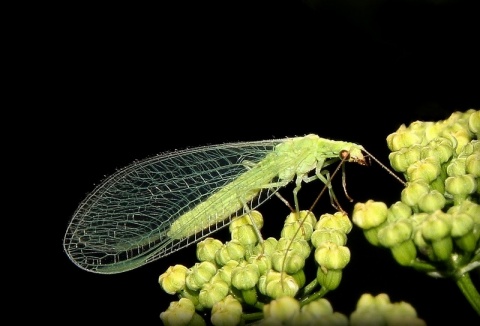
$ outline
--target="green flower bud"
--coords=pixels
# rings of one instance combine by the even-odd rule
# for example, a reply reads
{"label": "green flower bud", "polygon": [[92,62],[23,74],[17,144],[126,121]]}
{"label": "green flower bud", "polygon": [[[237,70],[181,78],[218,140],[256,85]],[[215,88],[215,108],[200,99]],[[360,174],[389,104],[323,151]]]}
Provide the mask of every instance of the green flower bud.
{"label": "green flower bud", "polygon": [[375,246],[379,246],[380,244],[378,238],[378,233],[381,228],[382,228],[383,224],[382,225],[372,228],[368,229],[364,229],[363,232],[365,237],[368,242]]}
{"label": "green flower bud", "polygon": [[458,158],[453,158],[449,164],[447,166],[446,171],[448,176],[460,176],[466,174],[466,158],[464,157],[456,157]]}
{"label": "green flower bud", "polygon": [[381,245],[387,248],[391,248],[411,239],[413,228],[411,224],[407,220],[403,220],[395,223],[391,223],[381,228],[378,233],[378,238]]}
{"label": "green flower bud", "polygon": [[306,210],[301,210],[298,215],[296,212],[294,212],[290,213],[287,217],[284,223],[286,224],[293,223],[298,221],[302,221],[302,223],[307,223],[313,226],[316,224],[317,220],[315,216],[312,211]]}
{"label": "green flower bud", "polygon": [[246,225],[252,225],[252,221],[259,230],[263,227],[264,222],[262,214],[258,211],[257,210],[253,210],[248,213],[238,217],[238,218],[233,219],[229,226],[229,230],[231,233],[233,229]]}
{"label": "green flower bud", "polygon": [[235,326],[240,324],[242,315],[242,307],[241,303],[230,295],[227,295],[224,299],[214,304],[211,311],[211,321],[214,326]]}
{"label": "green flower bud", "polygon": [[334,312],[333,308],[331,304],[327,299],[323,298],[320,298],[315,300],[308,303],[301,308],[301,313],[303,314],[304,313],[309,314],[314,317],[313,320],[319,321],[324,316],[333,314]]}
{"label": "green flower bud", "polygon": [[407,205],[413,207],[417,205],[420,198],[426,194],[430,191],[428,183],[422,180],[418,180],[416,181],[408,182],[406,187],[402,190],[401,195],[401,201]]}
{"label": "green flower bud", "polygon": [[313,232],[313,227],[314,226],[309,223],[303,223],[299,221],[295,221],[297,222],[292,222],[285,225],[282,230],[281,233],[281,237],[291,239],[298,238],[302,239],[309,240]]}
{"label": "green flower bud", "polygon": [[206,308],[212,308],[214,304],[224,299],[228,295],[229,291],[229,285],[225,282],[217,278],[216,282],[208,282],[203,285],[199,293],[199,300],[200,304]]}
{"label": "green flower bud", "polygon": [[451,134],[457,141],[457,145],[455,150],[457,155],[461,153],[466,145],[470,142],[471,138],[467,129],[460,129],[453,132],[451,132]]}
{"label": "green flower bud", "polygon": [[190,289],[195,291],[198,290],[214,276],[217,270],[216,266],[213,263],[206,261],[200,263],[196,263],[193,267],[188,270],[186,274],[186,286]]}
{"label": "green flower bud", "polygon": [[239,265],[240,264],[238,261],[234,260],[230,260],[225,264],[217,271],[217,275],[224,281],[228,284],[230,285],[231,283],[231,276],[233,269]]}
{"label": "green flower bud", "polygon": [[276,249],[278,241],[275,237],[270,237],[268,238],[262,242],[258,243],[255,247],[252,254],[261,255],[265,255],[270,256]]}
{"label": "green flower bud", "polygon": [[454,152],[454,148],[452,143],[449,139],[440,137],[435,139],[434,139],[421,149],[421,158],[424,159],[430,157],[434,157],[441,164],[446,162],[453,156]]}
{"label": "green flower bud", "polygon": [[421,137],[416,134],[411,132],[403,123],[397,131],[393,133],[388,135],[386,139],[388,148],[393,152],[405,147],[409,147],[416,144],[421,144]]}
{"label": "green flower bud", "polygon": [[354,224],[363,229],[367,230],[378,226],[385,222],[387,218],[388,208],[385,203],[369,200],[365,203],[355,203],[352,215],[352,220]]}
{"label": "green flower bud", "polygon": [[298,238],[293,240],[285,238],[280,238],[277,245],[276,251],[290,250],[294,250],[299,255],[305,259],[309,257],[311,252],[311,249],[308,241],[304,239]]}
{"label": "green flower bud", "polygon": [[245,290],[250,289],[254,287],[258,281],[260,276],[259,270],[257,265],[251,264],[244,264],[246,265],[239,266],[233,269],[232,274],[231,284],[235,287],[240,290]]}
{"label": "green flower bud", "polygon": [[205,238],[204,240],[199,242],[197,245],[196,254],[199,261],[206,261],[215,262],[215,256],[217,251],[221,248],[223,244],[220,240],[214,238],[208,237],[210,238]]}
{"label": "green flower bud", "polygon": [[253,255],[248,258],[248,263],[256,265],[258,269],[260,275],[264,274],[267,270],[271,269],[272,267],[271,257],[267,255]]}
{"label": "green flower bud", "polygon": [[272,254],[272,265],[273,269],[279,272],[285,272],[289,274],[293,274],[297,272],[302,269],[305,265],[305,258],[299,253],[295,250],[290,250],[285,249],[281,250],[278,250]]}
{"label": "green flower bud", "polygon": [[472,217],[466,213],[460,212],[452,214],[452,224],[451,235],[454,239],[455,244],[461,249],[467,252],[474,252],[476,248],[479,234],[474,232],[475,228],[475,224]]}
{"label": "green flower bud", "polygon": [[284,273],[277,272],[273,270],[269,270],[265,275],[260,276],[258,284],[258,288],[261,293],[275,299],[284,296],[295,296],[299,289],[299,285],[298,285],[293,277]]}
{"label": "green flower bud", "polygon": [[181,291],[185,288],[185,281],[188,268],[182,265],[177,265],[169,267],[166,272],[160,275],[158,281],[160,285],[165,292],[169,294],[174,294]]}
{"label": "green flower bud", "polygon": [[241,291],[241,296],[243,300],[247,305],[251,305],[251,306],[255,305],[258,301],[258,295],[256,287],[254,287],[249,289]]}
{"label": "green flower bud", "polygon": [[415,260],[417,256],[417,250],[415,244],[413,240],[408,240],[390,248],[392,254],[394,258],[400,265],[405,266],[410,266]]}
{"label": "green flower bud", "polygon": [[449,194],[453,195],[455,204],[459,203],[466,199],[467,199],[468,195],[475,193],[477,190],[477,180],[473,175],[469,174],[465,174],[465,175],[449,177],[445,180],[445,189]]}
{"label": "green flower bud", "polygon": [[480,150],[479,152],[473,153],[466,158],[465,163],[465,167],[466,173],[470,174],[478,178],[480,177]]}
{"label": "green flower bud", "polygon": [[297,272],[291,275],[297,284],[298,284],[299,288],[301,288],[305,285],[306,281],[306,277],[305,273],[303,269],[302,269]]}
{"label": "green flower bud", "polygon": [[271,318],[277,321],[279,326],[281,324],[290,325],[292,320],[300,313],[300,304],[297,300],[292,297],[288,296],[284,296],[271,301],[269,304],[264,305],[263,310],[264,316],[266,320]]}
{"label": "green flower bud", "polygon": [[389,153],[389,158],[390,164],[395,171],[399,172],[406,172],[409,166],[413,164],[421,159],[421,149],[419,145],[413,145],[413,146],[399,149],[401,150]]}
{"label": "green flower bud", "polygon": [[397,201],[388,208],[389,211],[394,218],[394,220],[405,219],[409,218],[412,214],[412,210],[411,207],[404,203],[400,201]]}
{"label": "green flower bud", "polygon": [[327,228],[331,228],[340,230],[347,234],[351,231],[352,227],[352,223],[349,218],[347,214],[343,212],[337,212],[332,215],[328,213],[321,215],[318,221],[315,226],[315,229]]}
{"label": "green flower bud", "polygon": [[240,244],[245,246],[254,245],[258,242],[258,237],[257,233],[255,229],[252,225],[242,225],[235,228],[231,229],[231,237],[233,240],[237,240]]}
{"label": "green flower bud", "polygon": [[425,240],[430,244],[436,259],[441,261],[446,260],[449,258],[453,249],[453,242],[450,236],[451,228],[451,215],[438,211],[428,217],[421,225],[422,235]]}
{"label": "green flower bud", "polygon": [[323,242],[315,251],[315,259],[318,264],[323,267],[329,270],[332,269],[336,270],[343,269],[347,265],[350,260],[350,251],[348,247],[344,246],[339,246],[332,242]]}
{"label": "green flower bud", "polygon": [[475,134],[477,139],[480,139],[480,111],[472,111],[472,112],[469,117],[468,122],[468,126],[470,131]]}
{"label": "green flower bud", "polygon": [[322,228],[324,229],[319,229],[314,231],[311,238],[312,245],[316,248],[322,243],[325,242],[332,242],[336,244],[341,246],[345,245],[347,241],[347,237],[345,233],[336,229],[330,229]]}
{"label": "green flower bud", "polygon": [[339,286],[342,279],[343,271],[342,269],[336,269],[338,270],[332,269],[326,269],[319,267],[317,270],[316,278],[318,282],[321,286],[329,291],[334,290]]}
{"label": "green flower bud", "polygon": [[190,289],[186,286],[183,290],[178,293],[179,298],[184,298],[189,300],[194,304],[196,312],[197,311],[202,311],[206,308],[200,304],[199,299],[199,291],[195,291]]}
{"label": "green flower bud", "polygon": [[429,213],[437,210],[441,210],[445,205],[446,204],[446,200],[444,196],[439,191],[435,190],[431,190],[431,191],[424,195],[419,199],[418,206],[421,211]]}
{"label": "green flower bud", "polygon": [[188,299],[182,298],[178,301],[171,302],[167,310],[161,313],[160,317],[164,325],[170,326],[185,325],[189,325],[195,313],[195,307],[193,303]]}
{"label": "green flower bud", "polygon": [[233,239],[233,240],[226,242],[216,253],[215,261],[220,265],[223,265],[227,262],[231,260],[240,260],[244,258],[245,254],[245,247],[237,240]]}
{"label": "green flower bud", "polygon": [[423,180],[429,183],[434,180],[440,175],[441,169],[439,161],[434,157],[428,157],[418,161],[414,163],[407,168],[406,174],[409,181]]}

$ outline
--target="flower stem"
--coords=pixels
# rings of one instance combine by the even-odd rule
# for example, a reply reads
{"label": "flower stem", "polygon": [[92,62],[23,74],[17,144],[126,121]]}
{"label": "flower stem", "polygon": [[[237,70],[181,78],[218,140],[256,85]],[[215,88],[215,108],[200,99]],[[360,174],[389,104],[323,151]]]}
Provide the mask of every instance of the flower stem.
{"label": "flower stem", "polygon": [[469,273],[465,273],[456,279],[456,283],[459,288],[468,301],[472,307],[477,313],[480,317],[480,295],[472,281]]}

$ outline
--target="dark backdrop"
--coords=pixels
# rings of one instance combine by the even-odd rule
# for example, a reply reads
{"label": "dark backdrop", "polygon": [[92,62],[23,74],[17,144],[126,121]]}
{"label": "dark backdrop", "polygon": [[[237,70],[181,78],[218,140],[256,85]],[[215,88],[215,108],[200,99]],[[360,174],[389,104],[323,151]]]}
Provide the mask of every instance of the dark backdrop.
{"label": "dark backdrop", "polygon": [[[51,280],[42,282],[48,288],[38,292],[42,300],[53,301],[50,309],[43,310],[39,318],[93,325],[137,322],[146,325],[160,324],[159,314],[176,298],[163,293],[156,280],[170,265],[181,263],[192,266],[195,247],[127,273],[107,276],[89,273],[76,268],[63,253],[62,239],[69,220],[80,201],[107,175],[136,160],[169,150],[223,142],[257,140],[315,133],[323,137],[360,143],[385,164],[389,162],[385,138],[403,123],[408,124],[416,120],[438,120],[447,118],[454,111],[478,107],[478,68],[475,56],[476,16],[472,1],[437,0],[399,1],[276,1],[166,2],[159,5],[83,5],[58,9],[61,13],[44,22],[49,28],[48,39],[53,43],[51,76],[56,82],[49,91],[48,106],[56,112],[42,111],[42,117],[53,121],[43,131],[45,148],[52,150],[44,182],[54,189],[44,203],[50,232],[46,238],[52,245],[54,267],[47,267]],[[328,295],[336,311],[350,314],[361,293],[388,293],[393,301],[408,301],[416,307],[419,315],[432,325],[440,324],[447,318],[458,318],[458,323],[479,319],[451,281],[434,279],[395,264],[389,253],[369,246],[355,227],[348,239],[353,255],[340,288]],[[391,203],[399,199],[401,186],[376,164],[368,168],[350,165],[346,168],[349,194],[359,201],[374,199]],[[288,211],[280,202],[273,200],[263,208],[270,218],[283,218]],[[315,182],[303,196],[314,196],[320,185]],[[319,212],[332,211],[326,200],[317,207]],[[270,220],[269,225],[281,223]]]}

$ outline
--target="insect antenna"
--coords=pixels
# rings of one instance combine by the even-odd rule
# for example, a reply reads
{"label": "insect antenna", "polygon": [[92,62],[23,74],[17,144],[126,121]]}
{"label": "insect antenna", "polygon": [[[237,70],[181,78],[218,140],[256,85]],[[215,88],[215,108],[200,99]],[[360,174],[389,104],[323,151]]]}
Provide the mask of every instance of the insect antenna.
{"label": "insect antenna", "polygon": [[361,149],[368,155],[368,158],[371,158],[385,170],[396,179],[404,186],[406,186],[406,182],[404,181],[398,176],[390,169],[384,164],[374,156],[366,150],[365,149]]}

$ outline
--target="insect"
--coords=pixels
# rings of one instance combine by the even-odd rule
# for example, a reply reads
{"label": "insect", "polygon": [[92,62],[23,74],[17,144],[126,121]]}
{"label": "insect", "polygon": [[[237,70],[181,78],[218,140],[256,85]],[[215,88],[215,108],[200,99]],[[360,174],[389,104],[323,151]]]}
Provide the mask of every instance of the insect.
{"label": "insect", "polygon": [[104,180],[81,202],[70,221],[64,237],[64,250],[72,261],[79,267],[91,272],[109,274],[128,271],[166,256],[195,243],[217,230],[229,224],[231,220],[258,207],[290,182],[295,183],[294,194],[295,208],[298,212],[297,194],[303,183],[319,179],[328,186],[331,198],[335,199],[331,189],[329,172],[325,168],[335,162],[342,160],[366,165],[363,146],[353,143],[322,138],[313,134],[302,137],[212,145],[165,153],[136,162],[119,170]]}

